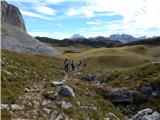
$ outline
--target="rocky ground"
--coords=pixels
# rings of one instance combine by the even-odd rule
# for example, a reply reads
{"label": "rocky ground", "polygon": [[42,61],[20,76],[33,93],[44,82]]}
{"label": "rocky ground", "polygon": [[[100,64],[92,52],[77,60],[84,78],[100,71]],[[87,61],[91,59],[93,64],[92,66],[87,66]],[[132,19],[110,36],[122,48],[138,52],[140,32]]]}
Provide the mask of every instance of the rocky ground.
{"label": "rocky ground", "polygon": [[[3,110],[6,109],[7,109],[10,111],[11,117],[12,120],[38,120],[36,119],[43,120],[72,120],[72,116],[67,115],[64,111],[65,111],[73,107],[73,105],[71,102],[67,101],[65,101],[64,97],[70,97],[76,100],[77,103],[79,108],[85,110],[96,111],[97,109],[97,107],[93,104],[91,104],[81,105],[80,101],[77,100],[78,96],[76,96],[76,92],[70,87],[66,85],[68,83],[66,82],[76,81],[77,83],[81,81],[80,80],[76,78],[73,78],[73,75],[69,76],[67,74],[63,77],[65,78],[61,81],[54,81],[51,83],[47,83],[45,80],[39,83],[35,83],[32,87],[23,89],[25,90],[23,95],[19,97],[17,104],[13,104],[9,105],[7,104],[3,104],[1,105]],[[105,118],[105,120],[109,120],[112,118],[116,120],[120,120],[114,113],[110,112],[108,117]],[[51,84],[54,90],[53,92],[47,92],[46,94],[46,89],[43,87],[47,84]],[[84,119],[89,120],[90,120],[89,116]],[[82,73],[77,73],[80,74]],[[57,102],[52,102],[55,101]]]}
{"label": "rocky ground", "polygon": [[[75,89],[67,85],[74,83],[79,84],[81,81],[77,76],[82,74],[80,72],[69,75],[67,73],[61,81],[46,82],[45,79],[39,83],[35,83],[34,85],[29,88],[25,88],[24,90],[24,94],[18,98],[18,104],[13,104],[9,105],[7,104],[3,104],[1,105],[2,109],[7,109],[10,111],[11,117],[12,120],[65,120],[73,120],[72,116],[68,115],[66,111],[71,109],[75,106],[71,102],[65,99],[65,97],[67,97],[75,100],[77,105],[80,109],[93,111],[97,111],[98,108],[99,107],[91,103],[89,104],[82,105],[81,101],[79,101]],[[139,112],[131,118],[126,117],[122,119],[123,118],[120,118],[113,113],[109,112],[107,117],[104,118],[104,120],[123,120],[123,119],[128,120],[159,120],[160,118],[160,113],[151,109],[150,107]],[[132,97],[133,92],[132,90],[112,89],[107,89],[107,95],[110,100],[114,103],[132,103],[133,101],[133,95]],[[90,80],[89,85],[98,88],[103,88],[103,84],[98,83],[93,76],[90,76]],[[148,92],[152,89],[148,87],[140,89],[144,92]],[[48,91],[46,85],[49,85],[50,83],[50,88],[53,88],[52,91]],[[85,120],[93,120],[89,116],[85,116]],[[83,94],[88,94],[88,96],[91,96],[87,92]]]}

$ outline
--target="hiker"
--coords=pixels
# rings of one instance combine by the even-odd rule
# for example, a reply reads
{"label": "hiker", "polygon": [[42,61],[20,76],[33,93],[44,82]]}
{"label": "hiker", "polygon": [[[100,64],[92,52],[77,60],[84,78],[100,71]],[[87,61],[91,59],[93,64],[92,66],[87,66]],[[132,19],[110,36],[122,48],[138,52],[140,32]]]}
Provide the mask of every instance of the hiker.
{"label": "hiker", "polygon": [[72,71],[74,71],[75,70],[74,61],[73,59],[71,62]]}
{"label": "hiker", "polygon": [[64,71],[68,73],[68,68],[70,63],[68,59],[66,58],[64,62]]}
{"label": "hiker", "polygon": [[80,60],[77,64],[78,69],[80,69],[80,67],[82,62]]}

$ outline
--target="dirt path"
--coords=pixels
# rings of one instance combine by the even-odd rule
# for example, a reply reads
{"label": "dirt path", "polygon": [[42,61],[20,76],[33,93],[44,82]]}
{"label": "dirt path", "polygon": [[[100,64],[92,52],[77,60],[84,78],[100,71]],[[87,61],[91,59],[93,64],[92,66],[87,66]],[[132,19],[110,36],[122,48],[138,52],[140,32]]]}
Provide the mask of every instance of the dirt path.
{"label": "dirt path", "polygon": [[[44,99],[43,95],[44,89],[45,88],[43,88],[46,83],[45,81],[41,81],[43,82],[35,83],[30,89],[26,88],[25,87],[24,93],[23,95],[19,97],[18,104],[16,105],[21,106],[25,107],[24,108],[12,110],[11,119],[14,120],[60,120],[59,115],[59,111],[53,103],[49,100]],[[66,80],[70,79],[68,75],[66,74],[63,79],[63,81],[68,81]]]}

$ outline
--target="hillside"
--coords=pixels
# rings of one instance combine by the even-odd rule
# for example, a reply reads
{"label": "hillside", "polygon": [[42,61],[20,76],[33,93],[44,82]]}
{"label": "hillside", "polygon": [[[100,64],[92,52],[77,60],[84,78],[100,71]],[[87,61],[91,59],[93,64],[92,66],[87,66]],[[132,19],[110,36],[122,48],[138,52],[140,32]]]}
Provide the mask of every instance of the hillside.
{"label": "hillside", "polygon": [[134,67],[145,64],[146,63],[154,61],[159,61],[160,57],[160,46],[150,46],[140,45],[136,45],[134,46],[129,46],[110,48],[104,48],[94,49],[90,49],[81,53],[77,54],[76,53],[70,54],[69,53],[64,55],[66,57],[68,57],[72,59],[79,59],[85,62],[88,66],[92,67],[91,71],[97,68],[102,69],[122,69],[127,68]]}
{"label": "hillside", "polygon": [[154,38],[149,38],[138,40],[131,42],[119,45],[120,47],[123,46],[127,46],[140,45],[150,45],[159,46],[160,44],[160,37],[152,37]]}
{"label": "hillside", "polygon": [[[87,61],[87,67],[80,70],[81,71],[70,72],[66,75],[63,71],[63,57],[51,57],[34,55],[22,54],[2,50],[2,107],[3,105],[2,116],[3,120],[8,120],[9,118],[16,119],[54,119],[74,119],[79,120],[88,118],[93,120],[116,119],[124,120],[124,117],[131,117],[140,110],[147,108],[151,108],[155,111],[159,111],[159,99],[158,94],[159,82],[158,78],[159,76],[160,64],[157,62],[151,63],[151,61],[146,61],[145,66],[143,62],[144,59],[154,60],[154,56],[152,59],[147,54],[142,57],[142,53],[135,53],[135,48],[144,47],[151,50],[154,49],[144,46],[132,46],[134,47],[113,48],[93,50],[76,57],[79,60]],[[111,56],[116,56],[116,59],[113,57],[109,65],[108,64],[109,58],[102,61],[96,61],[102,59],[91,59],[96,53],[97,57]],[[119,59],[126,65],[126,59],[129,59],[126,67],[118,63]],[[137,61],[136,65],[133,66],[133,61]],[[126,49],[131,51],[127,54]],[[137,60],[138,56],[141,60]],[[145,90],[149,88],[149,92]],[[117,95],[122,94],[122,97]],[[123,66],[123,69],[118,69],[122,67]],[[130,93],[131,90],[134,94]],[[127,98],[123,97],[127,95]],[[112,90],[117,92],[112,92]]]}
{"label": "hillside", "polygon": [[[55,119],[59,117],[67,119],[67,118],[80,119],[84,119],[88,117],[94,119],[102,119],[108,116],[110,118],[115,118],[108,113],[114,114],[123,120],[124,116],[115,108],[111,102],[106,100],[100,95],[99,95],[98,91],[95,87],[91,87],[89,82],[85,81],[81,82],[76,80],[78,74],[74,73],[72,75],[66,76],[63,72],[63,62],[61,58],[49,57],[28,55],[22,54],[18,54],[14,52],[6,51],[2,51],[2,102],[3,106],[7,105],[11,105],[9,109],[8,108],[2,109],[2,120],[8,120],[9,118],[16,119],[24,118],[27,119],[51,119],[51,118]],[[59,90],[51,84],[54,81],[65,82],[65,85],[71,87],[74,91],[76,97],[63,96],[59,98],[59,97],[54,100],[50,98],[44,98],[46,95],[55,93]],[[66,102],[65,106],[71,105],[71,107],[61,108],[61,104],[63,103]],[[12,107],[13,105],[17,105],[17,108]],[[92,93],[92,96],[88,95]]]}

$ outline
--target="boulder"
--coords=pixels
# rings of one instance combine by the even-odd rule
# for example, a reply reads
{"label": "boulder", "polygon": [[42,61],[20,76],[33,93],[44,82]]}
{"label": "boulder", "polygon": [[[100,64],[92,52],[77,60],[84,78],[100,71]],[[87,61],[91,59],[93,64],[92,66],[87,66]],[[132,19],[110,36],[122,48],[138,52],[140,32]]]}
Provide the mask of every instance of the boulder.
{"label": "boulder", "polygon": [[66,110],[70,108],[72,108],[72,104],[70,102],[62,101],[61,106],[61,110]]}
{"label": "boulder", "polygon": [[116,103],[125,103],[123,104],[128,103],[133,103],[133,91],[132,90],[128,90],[116,89],[107,89],[106,92],[106,98],[110,100],[111,102]]}
{"label": "boulder", "polygon": [[156,89],[158,90],[154,90],[152,93],[153,96],[160,97],[160,89]]}
{"label": "boulder", "polygon": [[141,87],[139,91],[144,94],[149,95],[152,93],[152,87],[150,86],[145,86]]}
{"label": "boulder", "polygon": [[68,86],[64,86],[60,88],[59,95],[64,96],[76,97],[75,96],[75,94],[72,88]]}
{"label": "boulder", "polygon": [[145,109],[140,111],[130,119],[128,120],[160,120],[160,113],[156,112],[158,111],[154,111],[150,108]]}

